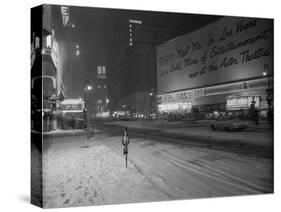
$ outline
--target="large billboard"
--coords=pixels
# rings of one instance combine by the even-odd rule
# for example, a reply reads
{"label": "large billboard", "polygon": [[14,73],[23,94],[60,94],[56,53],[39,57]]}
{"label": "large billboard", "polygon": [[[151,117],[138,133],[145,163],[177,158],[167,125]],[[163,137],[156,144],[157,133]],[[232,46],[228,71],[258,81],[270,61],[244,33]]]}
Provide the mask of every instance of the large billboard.
{"label": "large billboard", "polygon": [[273,19],[246,18],[242,17],[223,17],[223,18],[211,24],[197,30],[193,32],[174,39],[157,47],[157,68],[158,94],[162,94],[185,89],[191,89],[237,81],[258,78],[262,76],[265,69],[271,76],[273,67]]}

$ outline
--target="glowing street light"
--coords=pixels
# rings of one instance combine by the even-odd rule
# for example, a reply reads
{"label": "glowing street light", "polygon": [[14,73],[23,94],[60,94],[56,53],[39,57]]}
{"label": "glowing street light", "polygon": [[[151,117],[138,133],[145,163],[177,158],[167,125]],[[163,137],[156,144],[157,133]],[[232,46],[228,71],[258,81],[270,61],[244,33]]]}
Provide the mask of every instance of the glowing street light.
{"label": "glowing street light", "polygon": [[84,94],[84,110],[85,122],[87,130],[89,126],[89,121],[90,121],[88,117],[87,116],[87,106],[88,102],[87,97],[87,91],[91,91],[92,89],[92,84],[91,86],[87,80],[85,81]]}
{"label": "glowing street light", "polygon": [[77,50],[76,52],[76,56],[79,56],[80,54],[80,50]]}
{"label": "glowing street light", "polygon": [[150,117],[152,120],[153,108],[153,91],[154,91],[152,87],[150,94],[149,92],[150,98],[150,111],[151,109],[150,113]]}
{"label": "glowing street light", "polygon": [[272,109],[273,93],[273,87],[270,86],[270,79],[269,66],[266,62],[264,65],[264,67],[263,76],[267,76],[267,90],[266,88],[267,96],[267,100],[268,108],[267,115],[268,121],[271,125],[273,122],[273,116]]}

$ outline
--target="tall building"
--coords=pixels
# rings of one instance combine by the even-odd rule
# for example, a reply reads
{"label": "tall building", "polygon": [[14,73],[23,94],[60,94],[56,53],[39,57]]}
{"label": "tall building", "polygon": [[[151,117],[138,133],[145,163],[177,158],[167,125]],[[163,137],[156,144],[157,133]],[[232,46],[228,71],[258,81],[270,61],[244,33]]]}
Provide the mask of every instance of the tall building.
{"label": "tall building", "polygon": [[97,67],[97,84],[95,93],[96,97],[95,96],[96,100],[97,114],[101,115],[103,113],[108,112],[109,108],[108,106],[109,102],[107,91],[107,81],[106,66],[101,65]]}
{"label": "tall building", "polygon": [[146,25],[140,20],[135,20],[129,19],[128,24],[128,32],[129,36],[128,45],[124,54],[117,63],[120,75],[120,95],[118,104],[120,109],[131,111],[133,113],[140,113],[145,114],[150,113],[156,110],[155,98],[157,85],[156,76],[156,47],[157,45],[175,37],[179,34],[178,30],[165,27]]}
{"label": "tall building", "polygon": [[[31,83],[32,105],[32,115],[38,112],[43,115],[43,130],[48,130],[56,128],[56,123],[54,119],[53,113],[56,108],[56,102],[61,92],[60,79],[58,78],[58,74],[57,70],[58,66],[58,46],[56,41],[54,32],[52,28],[52,21],[51,19],[52,9],[50,5],[43,5],[32,9],[31,14],[32,18],[31,27]],[[41,130],[42,124],[36,123],[33,124],[34,127],[38,126],[39,130]],[[37,120],[35,118],[32,122]]]}

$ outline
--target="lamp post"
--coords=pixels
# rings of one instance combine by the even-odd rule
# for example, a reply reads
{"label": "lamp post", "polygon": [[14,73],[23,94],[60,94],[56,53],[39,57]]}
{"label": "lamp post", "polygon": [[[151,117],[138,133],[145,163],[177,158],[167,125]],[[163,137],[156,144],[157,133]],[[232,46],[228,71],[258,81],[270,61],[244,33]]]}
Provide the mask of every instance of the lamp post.
{"label": "lamp post", "polygon": [[269,67],[267,63],[265,64],[264,65],[264,69],[263,76],[267,77],[267,90],[266,88],[267,98],[268,110],[267,114],[268,122],[271,123],[272,123],[272,100],[273,88],[271,88],[270,84],[270,80]]}
{"label": "lamp post", "polygon": [[106,98],[106,109],[109,113],[109,102],[110,102],[108,98]]}
{"label": "lamp post", "polygon": [[89,124],[89,119],[87,117],[87,92],[92,90],[92,86],[86,81],[85,83],[84,92],[84,115],[86,127],[87,129]]}
{"label": "lamp post", "polygon": [[154,92],[153,94],[153,89],[152,87],[150,94],[149,92],[150,98],[150,110],[151,108],[150,115],[150,119],[152,119],[153,109],[153,98]]}

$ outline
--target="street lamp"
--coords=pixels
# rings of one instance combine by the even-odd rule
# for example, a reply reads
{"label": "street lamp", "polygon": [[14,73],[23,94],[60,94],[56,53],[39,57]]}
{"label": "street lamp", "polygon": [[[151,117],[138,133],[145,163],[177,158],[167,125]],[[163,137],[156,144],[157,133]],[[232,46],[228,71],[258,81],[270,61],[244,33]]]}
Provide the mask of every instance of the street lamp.
{"label": "street lamp", "polygon": [[152,120],[153,108],[153,98],[154,92],[153,94],[153,89],[152,87],[150,94],[149,92],[150,98],[150,102],[151,100],[150,105],[151,103],[150,107],[151,107],[150,110],[151,108],[150,117]]}
{"label": "street lamp", "polygon": [[90,84],[86,81],[85,80],[84,95],[84,115],[86,126],[87,129],[89,124],[89,119],[87,117],[87,101],[86,96],[87,92],[92,90],[92,85],[88,85]]}
{"label": "street lamp", "polygon": [[266,62],[264,65],[264,69],[263,76],[267,76],[267,90],[266,88],[267,96],[268,111],[267,115],[268,121],[270,123],[272,123],[272,107],[271,109],[272,103],[272,94],[273,88],[270,88],[270,81],[269,66]]}
{"label": "street lamp", "polygon": [[108,98],[107,97],[105,101],[106,103],[106,111],[109,112],[109,102],[110,102]]}

